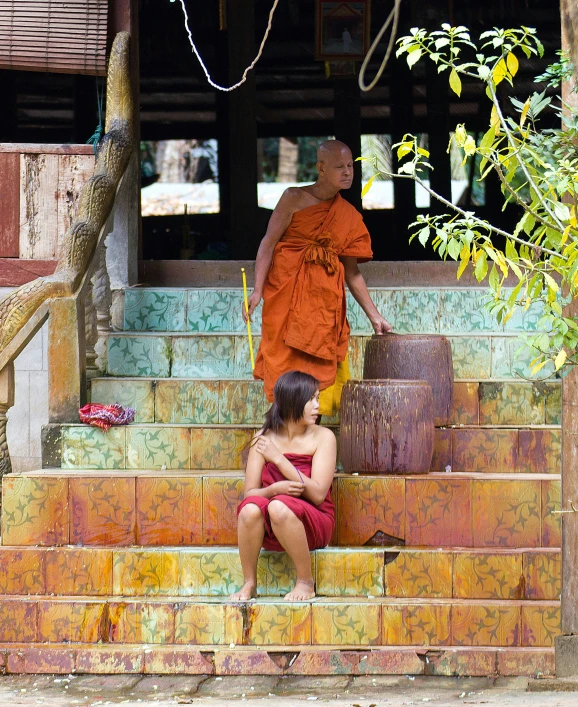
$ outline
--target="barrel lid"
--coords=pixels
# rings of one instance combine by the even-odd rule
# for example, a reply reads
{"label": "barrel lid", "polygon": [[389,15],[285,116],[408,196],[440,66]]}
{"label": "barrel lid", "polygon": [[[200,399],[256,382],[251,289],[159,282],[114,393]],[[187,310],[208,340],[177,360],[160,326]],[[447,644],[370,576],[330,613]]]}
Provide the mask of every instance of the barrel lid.
{"label": "barrel lid", "polygon": [[351,379],[345,385],[349,385],[370,384],[374,386],[380,386],[395,385],[396,387],[407,386],[424,386],[431,387],[431,383],[426,380],[414,379],[363,379],[359,380]]}
{"label": "barrel lid", "polygon": [[410,334],[390,332],[391,333],[379,334],[373,334],[370,339],[371,341],[386,340],[389,338],[397,338],[407,340],[419,341],[430,340],[447,340],[446,336],[438,334],[426,334],[412,333]]}

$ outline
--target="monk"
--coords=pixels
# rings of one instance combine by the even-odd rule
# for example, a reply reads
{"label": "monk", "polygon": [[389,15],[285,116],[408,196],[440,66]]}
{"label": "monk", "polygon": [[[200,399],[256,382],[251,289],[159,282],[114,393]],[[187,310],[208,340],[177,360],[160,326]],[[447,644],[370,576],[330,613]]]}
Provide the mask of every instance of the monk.
{"label": "monk", "polygon": [[[254,378],[264,380],[266,397],[272,403],[274,382],[286,371],[299,370],[309,374],[320,382],[320,414],[332,416],[338,410],[342,387],[349,377],[347,354],[350,329],[346,317],[345,283],[368,317],[377,335],[392,331],[392,326],[378,311],[371,299],[363,276],[358,268],[358,262],[366,262],[372,258],[370,238],[359,211],[340,196],[340,191],[351,187],[354,172],[352,154],[347,145],[337,140],[327,140],[319,146],[317,158],[318,180],[311,186],[287,188],[270,217],[267,231],[258,250],[255,269],[255,286],[248,302],[249,317],[263,298],[262,337],[254,372]],[[248,315],[243,308],[244,320]]]}

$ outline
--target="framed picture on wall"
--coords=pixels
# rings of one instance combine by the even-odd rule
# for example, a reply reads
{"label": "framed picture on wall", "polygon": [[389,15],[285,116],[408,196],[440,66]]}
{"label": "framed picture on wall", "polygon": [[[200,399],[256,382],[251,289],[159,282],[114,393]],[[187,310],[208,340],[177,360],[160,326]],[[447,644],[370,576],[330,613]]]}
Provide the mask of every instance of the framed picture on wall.
{"label": "framed picture on wall", "polygon": [[349,61],[356,60],[363,60],[369,46],[370,18],[370,0],[354,0],[350,1],[328,0],[316,0],[316,33],[315,56],[317,60]]}

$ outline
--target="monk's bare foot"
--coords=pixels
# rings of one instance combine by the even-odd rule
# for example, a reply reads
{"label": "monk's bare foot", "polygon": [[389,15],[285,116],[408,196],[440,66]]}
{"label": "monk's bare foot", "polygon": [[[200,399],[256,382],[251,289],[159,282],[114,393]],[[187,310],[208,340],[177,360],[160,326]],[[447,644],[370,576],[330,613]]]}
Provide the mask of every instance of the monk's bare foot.
{"label": "monk's bare foot", "polygon": [[302,601],[309,600],[315,597],[315,586],[313,581],[298,580],[292,591],[285,595],[284,599],[287,601]]}
{"label": "monk's bare foot", "polygon": [[247,581],[242,587],[239,591],[234,593],[230,595],[229,599],[232,601],[248,601],[251,599],[256,597],[256,583],[251,581]]}

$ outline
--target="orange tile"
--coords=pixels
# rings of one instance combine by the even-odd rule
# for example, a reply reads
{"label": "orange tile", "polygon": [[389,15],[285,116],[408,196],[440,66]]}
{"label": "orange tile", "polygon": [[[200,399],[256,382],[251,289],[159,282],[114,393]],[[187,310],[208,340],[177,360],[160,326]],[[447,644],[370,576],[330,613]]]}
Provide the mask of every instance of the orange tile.
{"label": "orange tile", "polygon": [[473,508],[474,546],[481,547],[497,546],[502,547],[535,547],[540,545],[540,481],[517,481],[484,480],[473,480]]}
{"label": "orange tile", "polygon": [[455,382],[453,396],[453,411],[450,420],[450,424],[476,425],[479,424],[479,401],[478,392],[479,384],[476,382]]}
{"label": "orange tile", "polygon": [[479,552],[473,553],[456,552],[454,556],[454,597],[468,599],[523,599],[522,553],[485,553]]}
{"label": "orange tile", "polygon": [[348,645],[352,646],[371,645],[379,645],[381,641],[381,606],[376,603],[352,602],[343,603],[312,603],[312,644],[317,645]]}
{"label": "orange tile", "polygon": [[138,477],[136,481],[137,545],[189,545],[200,544],[202,540],[202,478],[186,478]]}
{"label": "orange tile", "polygon": [[102,640],[102,622],[106,606],[105,602],[45,601],[39,601],[38,606],[38,641],[49,643],[75,642],[94,643]]}
{"label": "orange tile", "polygon": [[225,428],[191,428],[191,469],[226,470],[242,469],[244,466],[242,457],[250,442],[253,433],[251,429]]}
{"label": "orange tile", "polygon": [[562,542],[561,535],[561,515],[552,511],[561,511],[561,482],[557,480],[553,481],[541,481],[542,510],[542,536],[541,543],[543,547],[561,547]]}
{"label": "orange tile", "polygon": [[24,595],[45,593],[45,580],[44,561],[45,555],[44,551],[30,548],[10,548],[0,547],[0,594],[19,594]]}
{"label": "orange tile", "polygon": [[560,552],[525,552],[523,556],[523,568],[525,588],[524,598],[535,600],[559,600],[561,593],[561,582],[562,564]]}
{"label": "orange tile", "polygon": [[239,477],[204,477],[203,482],[203,507],[204,511],[203,526],[203,540],[205,544],[230,545],[237,545],[237,520],[236,509],[243,497],[244,480]]}
{"label": "orange tile", "polygon": [[521,629],[521,608],[518,602],[505,603],[493,602],[471,604],[465,603],[455,603],[452,607],[452,645],[477,646],[519,646]]}
{"label": "orange tile", "polygon": [[452,598],[452,553],[447,551],[436,551],[418,550],[420,551],[385,552],[385,595],[391,597],[423,597]]}
{"label": "orange tile", "polygon": [[434,437],[434,449],[430,471],[442,471],[451,470],[452,458],[452,430],[445,428],[435,428]]}
{"label": "orange tile", "polygon": [[70,538],[71,544],[88,545],[127,545],[135,543],[135,478],[107,477],[95,478],[70,478],[71,527]]}
{"label": "orange tile", "polygon": [[67,478],[41,477],[31,477],[6,475],[2,480],[2,544],[15,546],[24,545],[50,546],[67,544],[69,540],[69,515],[68,482]]}
{"label": "orange tile", "polygon": [[451,606],[449,602],[436,604],[399,603],[382,606],[383,636],[383,645],[429,645],[434,646],[449,645],[451,641]]}
{"label": "orange tile", "polygon": [[180,587],[179,582],[179,551],[168,551],[146,550],[134,548],[128,548],[122,550],[114,551],[113,578],[113,594],[117,596],[151,596],[174,595],[178,596]]}
{"label": "orange tile", "polygon": [[406,544],[412,546],[419,545],[440,547],[441,546],[472,546],[471,509],[471,480],[462,478],[452,479],[449,473],[447,479],[439,480],[406,479]]}
{"label": "orange tile", "polygon": [[519,430],[518,471],[524,473],[544,473],[561,474],[561,430]]}
{"label": "orange tile", "polygon": [[56,548],[46,552],[46,590],[48,594],[76,596],[74,595],[108,595],[112,593],[112,550],[97,548]]}
{"label": "orange tile", "polygon": [[498,429],[453,429],[452,434],[452,472],[514,472],[517,467],[518,439],[518,430]]}
{"label": "orange tile", "polygon": [[0,644],[9,642],[26,643],[37,641],[37,606],[35,601],[30,601],[20,598],[4,598],[0,600]]}
{"label": "orange tile", "polygon": [[337,480],[338,507],[339,513],[338,520],[339,545],[396,545],[405,538],[404,512],[405,508],[404,496],[405,482],[404,478],[378,477],[346,477]]}
{"label": "orange tile", "polygon": [[561,614],[559,604],[553,604],[545,605],[541,603],[538,605],[529,603],[522,606],[522,646],[554,646],[554,641],[555,637],[561,634]]}
{"label": "orange tile", "polygon": [[175,606],[175,643],[191,645],[239,645],[243,643],[243,610],[240,605],[235,605],[219,603],[185,603]]}
{"label": "orange tile", "polygon": [[307,603],[274,603],[264,602],[257,604],[250,604],[247,608],[247,644],[252,645],[310,645],[312,640],[312,612],[311,605]]}
{"label": "orange tile", "polygon": [[172,603],[127,601],[128,602],[110,602],[108,606],[109,615],[108,628],[108,640],[112,643],[144,643],[161,644],[174,642],[174,611],[175,607]]}

